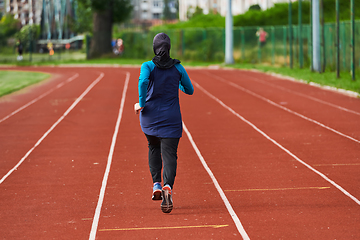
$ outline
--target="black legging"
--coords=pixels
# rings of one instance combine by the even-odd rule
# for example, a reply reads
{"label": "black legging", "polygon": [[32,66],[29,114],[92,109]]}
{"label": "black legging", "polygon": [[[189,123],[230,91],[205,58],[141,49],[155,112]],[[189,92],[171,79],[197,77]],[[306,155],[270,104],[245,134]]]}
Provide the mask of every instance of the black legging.
{"label": "black legging", "polygon": [[175,180],[177,165],[177,150],[180,138],[161,138],[145,134],[147,138],[148,142],[149,154],[148,153],[149,162],[149,166],[153,181],[153,183],[157,182],[161,182],[161,175],[162,165],[164,165],[163,171],[163,175],[164,185],[168,184],[172,189]]}

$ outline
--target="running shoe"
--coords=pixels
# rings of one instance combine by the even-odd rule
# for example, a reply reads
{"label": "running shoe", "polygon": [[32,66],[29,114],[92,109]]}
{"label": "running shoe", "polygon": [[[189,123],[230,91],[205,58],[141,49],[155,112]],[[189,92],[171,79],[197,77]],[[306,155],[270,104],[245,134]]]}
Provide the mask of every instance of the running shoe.
{"label": "running shoe", "polygon": [[173,208],[172,195],[172,191],[170,186],[169,185],[165,185],[162,189],[162,198],[163,200],[161,204],[161,208],[162,212],[166,213],[170,213],[171,212]]}
{"label": "running shoe", "polygon": [[160,182],[156,182],[155,184],[154,182],[153,189],[152,200],[162,200],[162,187]]}

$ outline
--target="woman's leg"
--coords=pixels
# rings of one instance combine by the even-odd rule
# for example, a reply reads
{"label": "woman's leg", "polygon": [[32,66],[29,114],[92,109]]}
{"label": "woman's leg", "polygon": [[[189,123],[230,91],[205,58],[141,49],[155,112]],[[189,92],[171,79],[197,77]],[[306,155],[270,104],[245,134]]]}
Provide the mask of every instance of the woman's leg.
{"label": "woman's leg", "polygon": [[162,159],[161,154],[161,150],[160,146],[161,146],[160,138],[153,136],[147,135],[145,134],[147,138],[148,142],[148,146],[149,150],[148,155],[149,166],[151,175],[152,175],[153,183],[158,182],[162,183],[161,182]]}
{"label": "woman's leg", "polygon": [[161,138],[161,152],[163,160],[164,167],[163,168],[163,174],[164,186],[168,184],[171,188],[172,190],[176,174],[177,166],[177,151],[179,142],[179,138]]}

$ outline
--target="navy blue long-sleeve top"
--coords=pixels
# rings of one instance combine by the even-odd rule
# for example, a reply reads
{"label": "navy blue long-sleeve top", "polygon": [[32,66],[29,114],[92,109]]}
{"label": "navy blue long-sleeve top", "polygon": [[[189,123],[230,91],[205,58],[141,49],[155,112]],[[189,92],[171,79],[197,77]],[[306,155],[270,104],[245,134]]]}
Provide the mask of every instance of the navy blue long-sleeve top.
{"label": "navy blue long-sleeve top", "polygon": [[179,100],[179,89],[187,94],[192,95],[194,91],[194,89],[190,79],[184,67],[179,63],[167,69],[158,68],[152,61],[147,61],[142,64],[140,74],[138,85],[139,97],[139,103],[140,107],[144,107],[140,114],[140,124],[143,132],[148,135],[164,138],[180,138],[182,135],[182,121]]}

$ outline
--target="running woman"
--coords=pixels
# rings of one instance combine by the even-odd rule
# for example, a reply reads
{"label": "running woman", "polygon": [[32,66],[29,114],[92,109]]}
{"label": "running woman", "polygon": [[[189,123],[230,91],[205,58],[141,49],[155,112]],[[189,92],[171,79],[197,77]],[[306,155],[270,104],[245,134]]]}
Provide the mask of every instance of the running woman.
{"label": "running woman", "polygon": [[[135,114],[140,114],[140,123],[142,130],[147,138],[149,151],[148,156],[149,166],[153,181],[153,189],[152,200],[162,200],[161,209],[164,213],[169,213],[173,210],[172,193],[177,167],[177,152],[179,141],[182,135],[182,121],[179,100],[179,89],[187,94],[192,95],[194,91],[191,81],[186,71],[179,60],[170,58],[170,37],[164,33],[158,33],[153,40],[153,48],[155,55],[151,61],[144,62],[141,67],[138,85],[139,97],[139,102],[134,105]],[[161,175],[162,167],[163,169],[163,188],[161,182],[162,182]]]}

